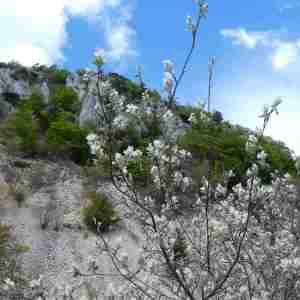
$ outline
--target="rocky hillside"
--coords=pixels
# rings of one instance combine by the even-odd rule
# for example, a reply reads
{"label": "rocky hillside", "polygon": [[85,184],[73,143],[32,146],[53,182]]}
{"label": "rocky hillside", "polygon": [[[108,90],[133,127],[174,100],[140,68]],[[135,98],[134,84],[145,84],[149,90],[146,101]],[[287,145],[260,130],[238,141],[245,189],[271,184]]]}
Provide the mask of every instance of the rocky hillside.
{"label": "rocky hillside", "polygon": [[[96,235],[88,230],[83,220],[82,208],[87,204],[88,183],[82,175],[79,167],[72,163],[41,160],[20,159],[9,156],[1,147],[0,156],[0,222],[10,226],[10,234],[16,244],[26,248],[26,252],[18,256],[18,262],[21,267],[21,273],[28,281],[40,279],[40,285],[34,288],[26,290],[27,299],[62,299],[76,299],[85,300],[96,299],[95,295],[104,296],[106,290],[111,281],[117,282],[118,278],[108,257],[101,253],[100,242]],[[138,241],[137,232],[133,222],[127,224],[122,221],[106,238],[113,243],[122,237],[122,243],[131,255],[132,264],[134,262],[136,245]],[[100,182],[97,189],[109,197],[118,211],[122,212],[120,205],[120,196],[109,183]],[[76,270],[88,274],[93,274],[93,267],[99,275],[87,277],[83,276],[76,276]],[[22,201],[16,196],[16,187],[22,195]],[[70,294],[74,298],[63,298]],[[8,299],[0,295],[0,299]],[[108,277],[102,276],[109,273]],[[41,294],[44,298],[38,298]]]}

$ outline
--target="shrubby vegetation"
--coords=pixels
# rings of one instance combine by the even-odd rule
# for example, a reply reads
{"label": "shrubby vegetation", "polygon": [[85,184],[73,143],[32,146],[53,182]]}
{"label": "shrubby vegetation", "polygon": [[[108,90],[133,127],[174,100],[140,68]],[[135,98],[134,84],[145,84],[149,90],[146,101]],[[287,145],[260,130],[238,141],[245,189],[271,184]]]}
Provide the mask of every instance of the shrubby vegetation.
{"label": "shrubby vegetation", "polygon": [[[192,114],[192,118],[188,121],[191,125],[191,127],[182,138],[180,143],[182,147],[188,150],[205,165],[205,161],[213,165],[213,172],[216,176],[220,176],[223,172],[232,170],[235,174],[230,183],[237,183],[244,180],[247,170],[250,166],[253,158],[246,152],[245,145],[249,135],[255,133],[241,127],[233,125],[222,120],[222,118],[214,118],[215,114],[209,113],[200,108],[198,111],[194,108],[190,107],[187,111]],[[275,141],[268,137],[263,137],[261,145],[267,156],[267,163],[269,163],[259,170],[259,176],[264,183],[270,183],[272,179],[270,175],[276,171],[283,175],[287,173],[294,176],[296,175],[295,162],[290,151],[283,143]]]}
{"label": "shrubby vegetation", "polygon": [[[22,247],[19,245],[13,245],[11,238],[10,232],[10,228],[5,225],[0,223],[0,299],[20,299],[22,296],[22,289],[26,284],[26,280],[23,278],[20,267],[17,263],[17,258],[18,254],[28,251],[29,249],[24,246]],[[13,298],[9,298],[10,295]]]}
{"label": "shrubby vegetation", "polygon": [[86,140],[87,130],[80,127],[77,121],[80,107],[80,103],[77,94],[71,89],[63,87],[56,90],[56,91],[50,99],[49,103],[45,103],[42,95],[38,91],[33,91],[32,95],[20,103],[17,108],[15,113],[10,115],[6,121],[2,125],[2,143],[5,143],[11,151],[22,153],[30,156],[37,155],[45,156],[50,155],[60,156],[64,158],[69,158],[77,163],[84,164],[90,157]]}
{"label": "shrubby vegetation", "polygon": [[110,229],[111,225],[116,224],[120,220],[117,213],[109,200],[105,195],[96,193],[97,192],[91,192],[88,196],[89,204],[83,209],[84,220],[89,229],[95,232],[99,231],[106,232]]}
{"label": "shrubby vegetation", "polygon": [[90,158],[89,149],[86,140],[87,130],[81,128],[76,124],[72,122],[68,121],[62,118],[51,123],[51,124],[46,134],[46,141],[50,151],[51,152],[63,157],[69,158],[77,163],[83,164]]}

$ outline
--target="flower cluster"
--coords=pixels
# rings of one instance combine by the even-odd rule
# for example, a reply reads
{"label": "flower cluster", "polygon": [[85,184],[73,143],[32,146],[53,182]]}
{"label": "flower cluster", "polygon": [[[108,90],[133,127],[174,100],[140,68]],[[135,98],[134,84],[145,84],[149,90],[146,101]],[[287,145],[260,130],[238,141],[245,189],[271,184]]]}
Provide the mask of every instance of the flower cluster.
{"label": "flower cluster", "polygon": [[118,169],[122,171],[123,175],[127,176],[128,174],[128,168],[127,170],[128,165],[130,162],[134,162],[140,160],[142,156],[142,152],[138,149],[135,150],[132,146],[130,146],[125,150],[124,150],[123,154],[117,153],[115,155],[114,165],[118,167]]}

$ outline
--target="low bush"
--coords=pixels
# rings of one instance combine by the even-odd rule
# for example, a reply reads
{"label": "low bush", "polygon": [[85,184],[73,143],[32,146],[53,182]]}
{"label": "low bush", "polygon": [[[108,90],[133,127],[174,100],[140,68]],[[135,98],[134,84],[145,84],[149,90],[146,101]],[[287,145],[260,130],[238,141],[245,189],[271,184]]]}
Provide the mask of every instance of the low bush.
{"label": "low bush", "polygon": [[51,124],[46,134],[46,139],[50,152],[54,153],[63,157],[67,157],[77,163],[84,164],[89,159],[90,155],[89,148],[87,144],[86,137],[88,133],[86,129],[80,127],[76,124],[65,120],[66,119],[59,119]]}
{"label": "low bush", "polygon": [[109,230],[110,226],[116,224],[120,219],[117,213],[109,200],[105,195],[101,194],[97,194],[96,192],[93,192],[88,195],[89,203],[84,209],[83,212],[84,220],[89,229],[95,232],[99,230],[102,232],[106,232]]}
{"label": "low bush", "polygon": [[33,111],[26,109],[21,109],[16,111],[16,113],[8,118],[2,126],[1,131],[1,137],[3,144],[7,145],[10,151],[20,151],[27,154],[31,155],[37,153],[38,143],[38,122],[34,119],[33,115]]}
{"label": "low bush", "polygon": [[1,261],[6,257],[7,253],[7,249],[9,241],[9,227],[0,223],[0,263],[1,265]]}
{"label": "low bush", "polygon": [[46,70],[47,74],[47,78],[51,84],[65,85],[66,81],[67,78],[70,73],[68,70],[58,68],[58,67],[54,65],[47,69]]}
{"label": "low bush", "polygon": [[53,96],[52,95],[50,102],[51,108],[51,113],[54,118],[60,113],[65,112],[66,112],[70,113],[74,115],[78,114],[78,113],[80,109],[80,104],[78,96],[74,90],[70,88],[63,87],[58,89],[57,89]]}

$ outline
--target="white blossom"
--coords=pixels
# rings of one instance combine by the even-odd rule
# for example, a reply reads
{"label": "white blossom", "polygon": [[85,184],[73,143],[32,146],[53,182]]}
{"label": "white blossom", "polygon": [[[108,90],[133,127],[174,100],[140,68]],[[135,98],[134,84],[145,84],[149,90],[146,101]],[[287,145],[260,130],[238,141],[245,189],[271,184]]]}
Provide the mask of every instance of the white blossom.
{"label": "white blossom", "polygon": [[196,27],[193,21],[193,18],[191,16],[187,16],[186,22],[188,31],[191,31],[189,32],[194,33],[196,31]]}
{"label": "white blossom", "polygon": [[126,107],[126,112],[133,115],[137,114],[137,113],[139,109],[140,108],[136,105],[132,104],[128,104]]}
{"label": "white blossom", "polygon": [[102,63],[106,61],[106,51],[103,49],[98,49],[94,51],[94,57],[96,61],[100,61],[100,59]]}
{"label": "white blossom", "polygon": [[169,72],[165,72],[164,75],[163,83],[165,91],[169,93],[171,93],[173,89],[173,80],[172,76]]}
{"label": "white blossom", "polygon": [[189,122],[193,124],[196,124],[197,122],[197,118],[195,114],[196,113],[191,113],[188,119]]}
{"label": "white blossom", "polygon": [[174,70],[174,65],[172,61],[170,60],[164,60],[163,62],[164,68],[164,72],[172,74]]}

